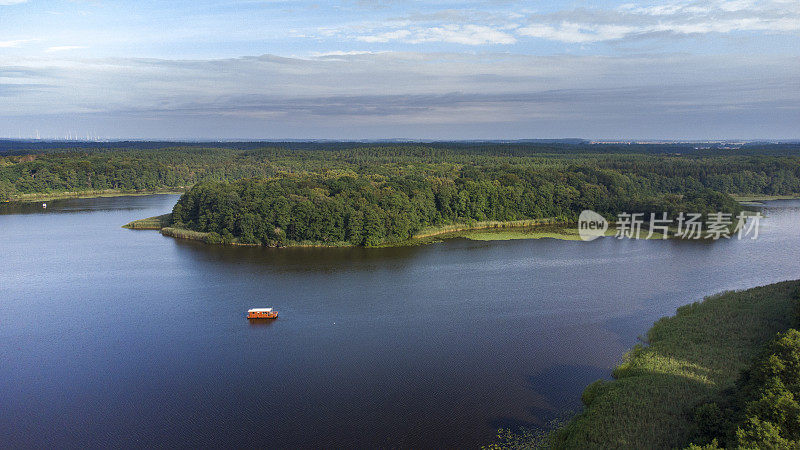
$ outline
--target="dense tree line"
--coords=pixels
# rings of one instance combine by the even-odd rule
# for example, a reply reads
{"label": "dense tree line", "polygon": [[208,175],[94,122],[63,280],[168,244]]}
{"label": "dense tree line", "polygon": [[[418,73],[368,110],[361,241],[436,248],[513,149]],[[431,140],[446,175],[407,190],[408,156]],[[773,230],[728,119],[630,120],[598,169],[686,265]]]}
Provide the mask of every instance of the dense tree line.
{"label": "dense tree line", "polygon": [[0,157],[0,200],[12,199],[22,194],[38,194],[108,190],[127,192],[188,187],[204,179],[237,179],[247,177],[272,175],[276,172],[269,164],[248,164],[247,158],[238,153],[227,151],[165,149],[157,150],[75,153],[56,153]]}
{"label": "dense tree line", "polygon": [[790,145],[744,148],[726,155],[719,150],[687,154],[665,153],[666,150],[692,150],[681,146],[594,146],[561,143],[541,144],[462,143],[414,144],[371,144],[319,143],[257,148],[251,143],[237,148],[172,147],[166,148],[85,149],[42,153],[0,156],[0,200],[14,199],[27,194],[45,194],[107,190],[124,192],[186,188],[203,181],[233,181],[254,177],[271,177],[281,174],[315,174],[329,178],[343,175],[392,177],[417,175],[426,178],[458,178],[460,172],[471,167],[483,170],[539,170],[566,174],[580,172],[589,177],[618,177],[621,184],[629,184],[632,190],[650,195],[671,193],[678,194],[709,189],[730,194],[756,194],[779,195],[800,193],[800,157],[780,155],[799,151]]}
{"label": "dense tree line", "polygon": [[681,211],[705,213],[724,211],[736,214],[739,204],[725,194],[705,189],[679,195],[659,192],[618,172],[606,169],[574,167],[559,171],[530,167],[464,166],[451,177],[422,175],[362,176],[285,175],[276,177],[241,180],[233,183],[213,182],[200,183],[183,195],[174,208],[172,217],[175,226],[211,233],[210,241],[228,242],[235,239],[246,244],[283,245],[301,242],[343,243],[370,246],[407,240],[423,228],[445,224],[554,218],[564,221],[574,220],[583,209],[591,209],[610,216],[620,212],[668,212],[672,219]]}
{"label": "dense tree line", "polygon": [[425,227],[488,220],[505,221],[548,218],[571,220],[583,209],[592,209],[610,216],[619,212],[690,212],[735,211],[738,205],[726,194],[784,195],[800,193],[800,157],[775,156],[762,149],[722,156],[715,152],[704,155],[681,155],[661,152],[580,153],[586,145],[558,143],[533,145],[507,144],[428,144],[332,145],[329,150],[319,143],[310,146],[252,148],[163,148],[94,149],[0,156],[0,200],[15,199],[25,195],[110,190],[122,192],[193,188],[179,201],[174,216],[177,224],[198,231],[210,232],[214,240],[281,245],[305,241],[373,245],[404,240]]}
{"label": "dense tree line", "polygon": [[[562,155],[591,154],[638,154],[651,155],[664,154],[694,156],[722,156],[743,155],[800,156],[800,142],[696,143],[689,142],[655,143],[594,142],[581,139],[535,139],[521,140],[431,141],[421,144],[428,148],[464,153],[515,156],[528,156],[532,154],[558,154]],[[169,148],[178,145],[175,141],[61,141],[0,139],[0,155],[21,155],[71,151],[84,152],[155,149]],[[381,151],[420,145],[413,142],[374,141],[367,143],[360,141],[209,141],[205,142],[184,142],[179,145],[186,149],[258,150],[266,147],[279,148],[295,151],[347,151],[357,148],[370,147]]]}

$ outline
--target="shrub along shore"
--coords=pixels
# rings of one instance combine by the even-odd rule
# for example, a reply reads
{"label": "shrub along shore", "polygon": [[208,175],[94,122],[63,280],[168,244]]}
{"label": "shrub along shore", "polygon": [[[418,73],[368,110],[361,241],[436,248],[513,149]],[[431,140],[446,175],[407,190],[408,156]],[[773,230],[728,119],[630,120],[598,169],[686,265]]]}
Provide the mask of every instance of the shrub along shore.
{"label": "shrub along shore", "polygon": [[[573,224],[562,223],[554,220],[538,220],[498,222],[477,222],[473,224],[464,223],[438,227],[429,227],[405,241],[384,245],[386,246],[415,245],[436,242],[445,239],[461,237],[473,240],[498,240],[552,238],[566,240],[579,240],[578,233]],[[260,244],[248,244],[242,243],[237,239],[227,242],[220,241],[210,233],[170,226],[172,222],[171,213],[137,220],[124,225],[123,228],[139,230],[159,230],[163,235],[180,239],[194,240],[207,243],[246,246],[260,246]],[[335,247],[354,246],[348,241],[330,243],[306,241],[289,243],[287,247]]]}

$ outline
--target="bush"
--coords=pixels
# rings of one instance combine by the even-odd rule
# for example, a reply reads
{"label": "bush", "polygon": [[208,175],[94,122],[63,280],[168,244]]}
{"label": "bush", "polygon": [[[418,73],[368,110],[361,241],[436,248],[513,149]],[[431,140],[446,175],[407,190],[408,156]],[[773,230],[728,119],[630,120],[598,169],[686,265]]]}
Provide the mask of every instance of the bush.
{"label": "bush", "polygon": [[[694,419],[697,425],[699,435],[704,436],[719,436],[723,435],[729,431],[733,425],[730,419],[730,411],[723,411],[718,404],[713,402],[702,405],[695,410]],[[701,444],[716,444],[718,439],[714,438],[709,441],[698,440]]]}
{"label": "bush", "polygon": [[209,244],[220,244],[224,243],[222,238],[218,233],[214,232],[210,232],[205,236],[204,241],[205,242]]}
{"label": "bush", "polygon": [[754,448],[800,448],[800,405],[797,400],[800,396],[800,331],[791,329],[779,335],[768,344],[749,369],[744,372],[725,400],[729,405],[721,408],[717,403],[704,404],[695,409],[695,423],[697,427],[697,444],[718,441],[725,447]]}
{"label": "bush", "polygon": [[581,400],[584,406],[590,406],[594,401],[605,389],[605,380],[600,379],[594,382],[587,386],[583,392],[581,396]]}

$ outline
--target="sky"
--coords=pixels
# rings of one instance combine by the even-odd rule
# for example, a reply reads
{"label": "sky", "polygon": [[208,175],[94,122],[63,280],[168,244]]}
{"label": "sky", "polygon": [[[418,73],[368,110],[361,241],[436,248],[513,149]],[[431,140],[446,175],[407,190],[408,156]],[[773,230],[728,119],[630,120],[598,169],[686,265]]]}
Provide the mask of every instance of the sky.
{"label": "sky", "polygon": [[0,0],[0,137],[138,139],[524,139],[548,138],[709,140],[800,139],[800,0],[580,1],[477,1],[351,0],[337,1],[227,0],[115,1],[101,0]]}

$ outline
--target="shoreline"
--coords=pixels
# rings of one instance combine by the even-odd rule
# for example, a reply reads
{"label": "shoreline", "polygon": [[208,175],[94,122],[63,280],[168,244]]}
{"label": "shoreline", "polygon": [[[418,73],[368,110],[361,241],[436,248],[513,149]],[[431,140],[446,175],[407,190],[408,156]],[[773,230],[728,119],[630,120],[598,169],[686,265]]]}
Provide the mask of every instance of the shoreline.
{"label": "shoreline", "polygon": [[161,230],[168,227],[171,220],[171,212],[166,214],[160,215],[142,219],[135,220],[124,225],[121,227],[123,228],[139,230]]}
{"label": "shoreline", "polygon": [[[553,239],[567,241],[582,241],[577,228],[576,222],[565,218],[552,218],[529,219],[510,221],[482,221],[470,223],[458,223],[424,228],[405,241],[383,243],[372,248],[384,248],[423,245],[440,242],[446,239],[462,238],[477,241],[499,241],[537,239]],[[121,226],[124,228],[140,230],[156,230],[165,236],[217,245],[259,247],[263,244],[243,244],[234,239],[233,242],[209,242],[209,233],[183,228],[171,227],[169,217],[171,213],[137,220]],[[301,242],[291,242],[284,246],[271,246],[275,248],[329,248],[358,247],[348,242],[323,242],[303,241]],[[791,196],[759,196],[745,197],[734,197],[744,206],[757,206],[743,199],[748,198],[760,198],[766,200],[791,199],[800,198]],[[636,240],[664,240],[661,233],[655,232],[653,236],[636,238]],[[603,237],[614,237],[616,233],[611,225]],[[153,193],[141,193],[137,195],[150,195]],[[130,195],[136,194],[119,194],[113,196]],[[646,229],[642,233],[648,233]]]}
{"label": "shoreline", "polygon": [[438,227],[428,227],[421,230],[412,236],[412,240],[428,238],[454,233],[469,231],[496,229],[519,228],[529,228],[549,225],[556,226],[566,226],[575,223],[565,220],[550,218],[545,219],[532,219],[512,221],[483,221],[472,224],[464,223],[445,225]]}
{"label": "shoreline", "polygon": [[186,190],[174,189],[142,190],[128,191],[110,189],[108,190],[68,192],[45,194],[24,194],[5,201],[3,203],[33,203],[43,201],[49,201],[71,199],[81,199],[104,198],[128,196],[141,196],[170,194],[179,195],[183,194]]}
{"label": "shoreline", "polygon": [[[570,228],[570,223],[566,221],[558,221],[554,219],[538,219],[502,222],[498,221],[479,222],[473,225],[463,223],[447,225],[440,227],[428,227],[413,235],[411,239],[399,242],[381,244],[373,248],[397,247],[415,245],[423,245],[438,242],[445,239],[464,238],[474,240],[510,240],[507,236],[496,239],[489,239],[485,237],[500,231],[507,231],[513,233],[516,239],[528,239],[551,238],[565,240],[577,240],[577,228]],[[211,233],[169,226],[171,213],[131,221],[121,227],[134,230],[149,230],[158,231],[164,236],[207,243],[207,238]],[[281,248],[330,248],[357,247],[348,242],[325,243],[321,242],[293,242]],[[258,247],[262,244],[243,244],[235,241],[224,245]],[[529,231],[549,227],[546,233],[536,234]],[[483,233],[479,235],[467,235],[474,232]]]}
{"label": "shoreline", "polygon": [[643,344],[637,344],[622,357],[622,362],[613,369],[611,380],[602,379],[588,385],[581,395],[584,410],[550,432],[538,435],[537,443],[558,448],[581,448],[599,442],[622,447],[647,447],[650,442],[662,442],[665,448],[684,448],[692,438],[692,413],[697,405],[718,399],[735,381],[753,358],[774,335],[794,326],[800,289],[800,280],[792,280],[736,291],[728,291],[709,296],[700,301],[679,307],[674,315],[657,320],[647,333]]}
{"label": "shoreline", "polygon": [[[537,219],[505,222],[497,221],[478,222],[472,226],[462,223],[424,229],[405,241],[385,243],[371,248],[386,248],[433,244],[449,239],[466,239],[474,241],[500,241],[538,239],[553,239],[565,241],[582,241],[577,228],[574,223],[565,220],[547,219]],[[207,238],[211,233],[169,226],[171,212],[167,214],[136,220],[121,227],[134,230],[148,230],[159,231],[163,236],[201,242],[211,245],[226,245],[252,247],[262,247],[262,244],[245,244],[235,241],[228,243],[209,243]],[[333,248],[358,247],[347,241],[326,243],[320,242],[303,241],[290,243],[285,246],[272,248]],[[664,240],[660,233],[655,233],[652,237],[643,237],[636,240]],[[615,237],[615,231],[610,228],[603,237]]]}
{"label": "shoreline", "polygon": [[800,193],[795,195],[731,195],[732,198],[738,202],[744,204],[749,203],[778,200],[795,200],[800,199]]}

